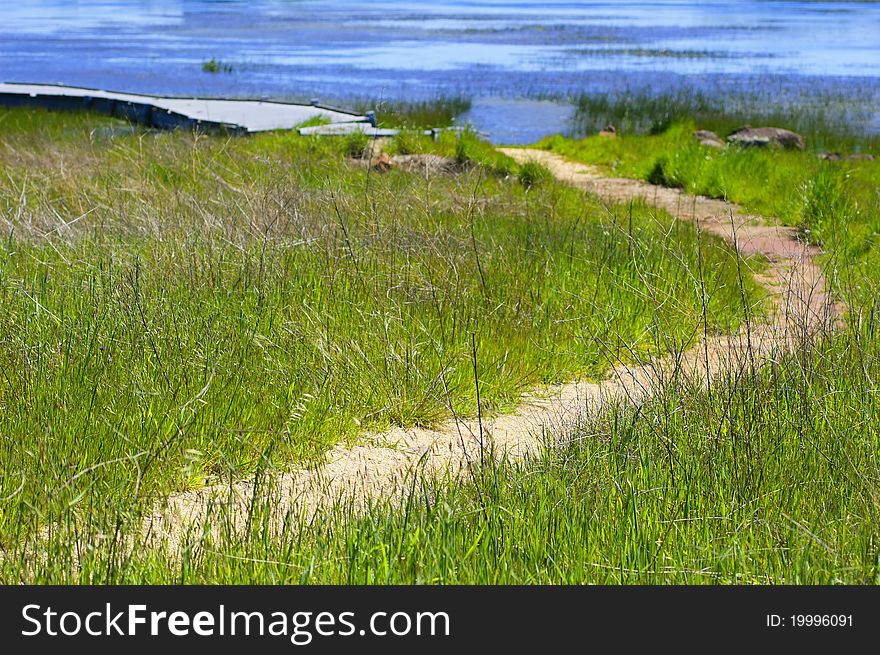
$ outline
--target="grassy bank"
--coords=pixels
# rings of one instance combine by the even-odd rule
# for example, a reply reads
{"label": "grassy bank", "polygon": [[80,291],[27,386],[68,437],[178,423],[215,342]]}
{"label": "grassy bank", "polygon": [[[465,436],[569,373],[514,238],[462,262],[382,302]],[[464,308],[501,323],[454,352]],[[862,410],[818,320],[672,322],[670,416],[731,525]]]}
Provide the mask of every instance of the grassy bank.
{"label": "grassy bank", "polygon": [[[526,185],[497,164],[502,157],[470,136],[445,135],[435,150],[456,156],[456,170],[429,176],[397,170],[382,176],[347,158],[345,140],[304,138],[283,133],[233,139],[134,130],[96,116],[10,111],[0,114],[0,211],[4,235],[0,244],[0,371],[0,540],[7,550],[49,524],[111,535],[161,494],[247,474],[260,467],[319,461],[329,446],[390,425],[431,425],[450,416],[476,414],[475,362],[484,413],[511,408],[524,390],[580,375],[600,377],[611,360],[632,349],[644,353],[688,343],[703,324],[699,266],[702,260],[711,329],[732,330],[742,313],[736,263],[727,247],[704,238],[701,254],[693,231],[642,205],[607,207],[569,188],[544,182]],[[748,298],[757,298],[756,285],[747,280]]]}
{"label": "grassy bank", "polygon": [[853,81],[847,85],[845,92],[827,90],[801,91],[793,93],[771,83],[766,89],[757,88],[751,92],[724,90],[703,91],[683,86],[674,92],[656,93],[637,91],[595,95],[585,94],[575,100],[576,110],[572,127],[574,133],[583,136],[594,134],[610,123],[626,135],[658,135],[676,123],[688,118],[703,128],[725,135],[746,124],[781,126],[803,134],[813,149],[850,151],[861,148],[878,148],[880,137],[869,129],[876,112],[875,91],[869,87],[861,88]]}
{"label": "grassy bank", "polygon": [[[809,140],[804,152],[730,146],[721,150],[702,145],[693,138],[694,130],[716,125],[681,116],[655,134],[623,134],[614,140],[596,135],[577,140],[554,135],[539,145],[572,159],[595,165],[612,175],[636,178],[710,197],[728,199],[757,214],[777,218],[783,223],[803,228],[806,238],[822,246],[828,253],[838,292],[858,307],[875,299],[878,289],[874,272],[880,263],[880,161],[850,160],[827,161],[818,157],[816,143]],[[863,136],[856,144],[850,135],[835,136],[829,131],[824,138],[844,155],[856,153],[880,155],[880,144],[876,137]],[[781,119],[777,126],[790,127],[794,125]],[[718,132],[723,139],[727,132]]]}

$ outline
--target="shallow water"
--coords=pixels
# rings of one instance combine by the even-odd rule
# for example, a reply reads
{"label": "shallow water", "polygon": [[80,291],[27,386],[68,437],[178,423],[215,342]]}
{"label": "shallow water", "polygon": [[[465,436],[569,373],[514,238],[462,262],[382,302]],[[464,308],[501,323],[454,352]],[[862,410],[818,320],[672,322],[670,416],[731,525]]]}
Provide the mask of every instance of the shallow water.
{"label": "shallow water", "polygon": [[[56,82],[119,90],[174,94],[320,98],[327,101],[430,98],[440,95],[464,95],[476,99],[468,119],[498,142],[522,143],[566,127],[571,105],[549,101],[586,91],[605,92],[633,88],[661,91],[685,83],[710,90],[751,89],[774,85],[786,92],[867,88],[873,94],[880,88],[880,4],[871,2],[670,1],[564,2],[507,2],[488,0],[449,2],[229,0],[32,0],[4,3],[0,31],[0,79],[7,81]],[[201,64],[213,57],[233,66],[232,73],[204,73]]]}

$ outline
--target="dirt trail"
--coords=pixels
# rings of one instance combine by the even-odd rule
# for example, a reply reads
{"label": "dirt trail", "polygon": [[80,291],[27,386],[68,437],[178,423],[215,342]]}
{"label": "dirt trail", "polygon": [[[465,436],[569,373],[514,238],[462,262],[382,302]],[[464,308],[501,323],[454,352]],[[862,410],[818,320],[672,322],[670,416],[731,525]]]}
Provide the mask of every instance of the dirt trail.
{"label": "dirt trail", "polygon": [[[414,476],[432,472],[456,475],[481,456],[481,444],[517,458],[535,451],[545,434],[564,435],[574,422],[602,404],[624,400],[639,402],[673,374],[686,375],[704,382],[735,365],[757,361],[791,347],[837,322],[842,309],[832,301],[815,258],[820,251],[799,241],[795,229],[764,225],[759,218],[745,214],[733,205],[633,180],[604,177],[593,168],[567,161],[554,153],[523,149],[503,149],[504,153],[521,162],[532,160],[545,165],[557,179],[594,193],[607,202],[621,202],[640,197],[704,231],[734,242],[742,255],[763,254],[771,263],[758,279],[770,293],[771,312],[762,322],[753,321],[733,335],[703,339],[689,351],[634,365],[616,365],[606,380],[600,383],[574,382],[547,389],[540,395],[525,395],[516,412],[482,421],[450,421],[436,429],[396,429],[380,434],[369,434],[353,449],[339,445],[328,454],[327,463],[316,470],[301,470],[275,475],[273,501],[281,530],[286,512],[307,516],[339,498],[360,502],[369,498],[395,498],[404,493]],[[253,493],[253,480],[242,480],[231,485],[221,485],[173,495],[147,519],[144,528],[151,538],[166,540],[172,549],[180,545],[188,528],[200,532],[205,517],[216,518],[219,512],[236,525],[244,525]]]}

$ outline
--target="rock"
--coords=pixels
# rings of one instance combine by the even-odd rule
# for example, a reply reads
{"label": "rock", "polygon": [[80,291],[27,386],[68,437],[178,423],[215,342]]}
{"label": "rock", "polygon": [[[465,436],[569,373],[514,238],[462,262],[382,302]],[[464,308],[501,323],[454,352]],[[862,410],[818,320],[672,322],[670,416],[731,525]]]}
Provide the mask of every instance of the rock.
{"label": "rock", "polygon": [[805,141],[803,137],[796,133],[782,128],[768,127],[754,128],[747,125],[731,133],[727,138],[728,142],[745,146],[762,147],[773,145],[777,145],[787,149],[794,149],[805,150]]}
{"label": "rock", "polygon": [[700,144],[709,147],[717,148],[719,149],[724,147],[725,143],[718,135],[711,131],[707,130],[698,130],[693,133],[694,138],[698,140]]}
{"label": "rock", "polygon": [[391,160],[392,165],[399,167],[403,170],[428,174],[454,170],[456,163],[454,159],[432,154],[411,154],[409,155],[396,155]]}
{"label": "rock", "polygon": [[617,131],[614,125],[608,124],[605,128],[598,133],[598,136],[606,138],[616,138],[617,134]]}
{"label": "rock", "polygon": [[387,153],[383,152],[372,162],[371,167],[380,172],[387,172],[394,168],[395,164],[392,159]]}
{"label": "rock", "polygon": [[827,152],[825,153],[820,153],[818,158],[828,161],[838,161],[842,159],[848,161],[875,161],[875,155],[864,153],[856,153],[843,156],[836,152]]}

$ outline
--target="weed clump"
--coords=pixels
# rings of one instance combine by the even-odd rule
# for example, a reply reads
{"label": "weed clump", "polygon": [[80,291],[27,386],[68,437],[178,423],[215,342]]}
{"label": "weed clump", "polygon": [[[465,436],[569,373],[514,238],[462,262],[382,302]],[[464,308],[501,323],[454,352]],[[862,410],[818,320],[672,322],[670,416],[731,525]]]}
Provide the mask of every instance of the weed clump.
{"label": "weed clump", "polygon": [[467,166],[476,162],[476,158],[471,144],[468,139],[467,139],[462,136],[457,141],[455,147],[455,161],[460,166]]}
{"label": "weed clump", "polygon": [[396,154],[404,155],[419,154],[422,150],[419,133],[408,130],[401,130],[394,138],[392,144],[392,148]]}
{"label": "weed clump", "polygon": [[673,155],[664,154],[658,157],[647,176],[647,181],[653,184],[673,188],[684,188],[685,184],[684,177],[677,165],[677,158]]}
{"label": "weed clump", "polygon": [[370,139],[362,130],[356,129],[345,137],[345,152],[349,157],[357,159],[362,159],[368,156],[370,148]]}
{"label": "weed clump", "polygon": [[234,67],[230,64],[221,61],[214,58],[212,58],[202,63],[202,71],[208,73],[214,74],[221,73],[230,73],[234,72]]}
{"label": "weed clump", "polygon": [[837,171],[826,167],[822,169],[804,185],[803,216],[802,225],[809,234],[814,235],[813,239],[820,242],[824,236],[827,240],[835,225],[850,223],[855,217],[856,211],[848,196],[846,189],[846,176],[841,174]]}
{"label": "weed clump", "polygon": [[430,100],[405,102],[367,101],[355,103],[355,110],[363,112],[376,107],[380,127],[389,128],[418,129],[442,127],[451,127],[459,117],[471,109],[471,99],[463,97],[439,97]]}
{"label": "weed clump", "polygon": [[527,190],[544,184],[552,179],[552,175],[546,167],[537,162],[530,161],[521,166],[518,175],[519,183]]}

